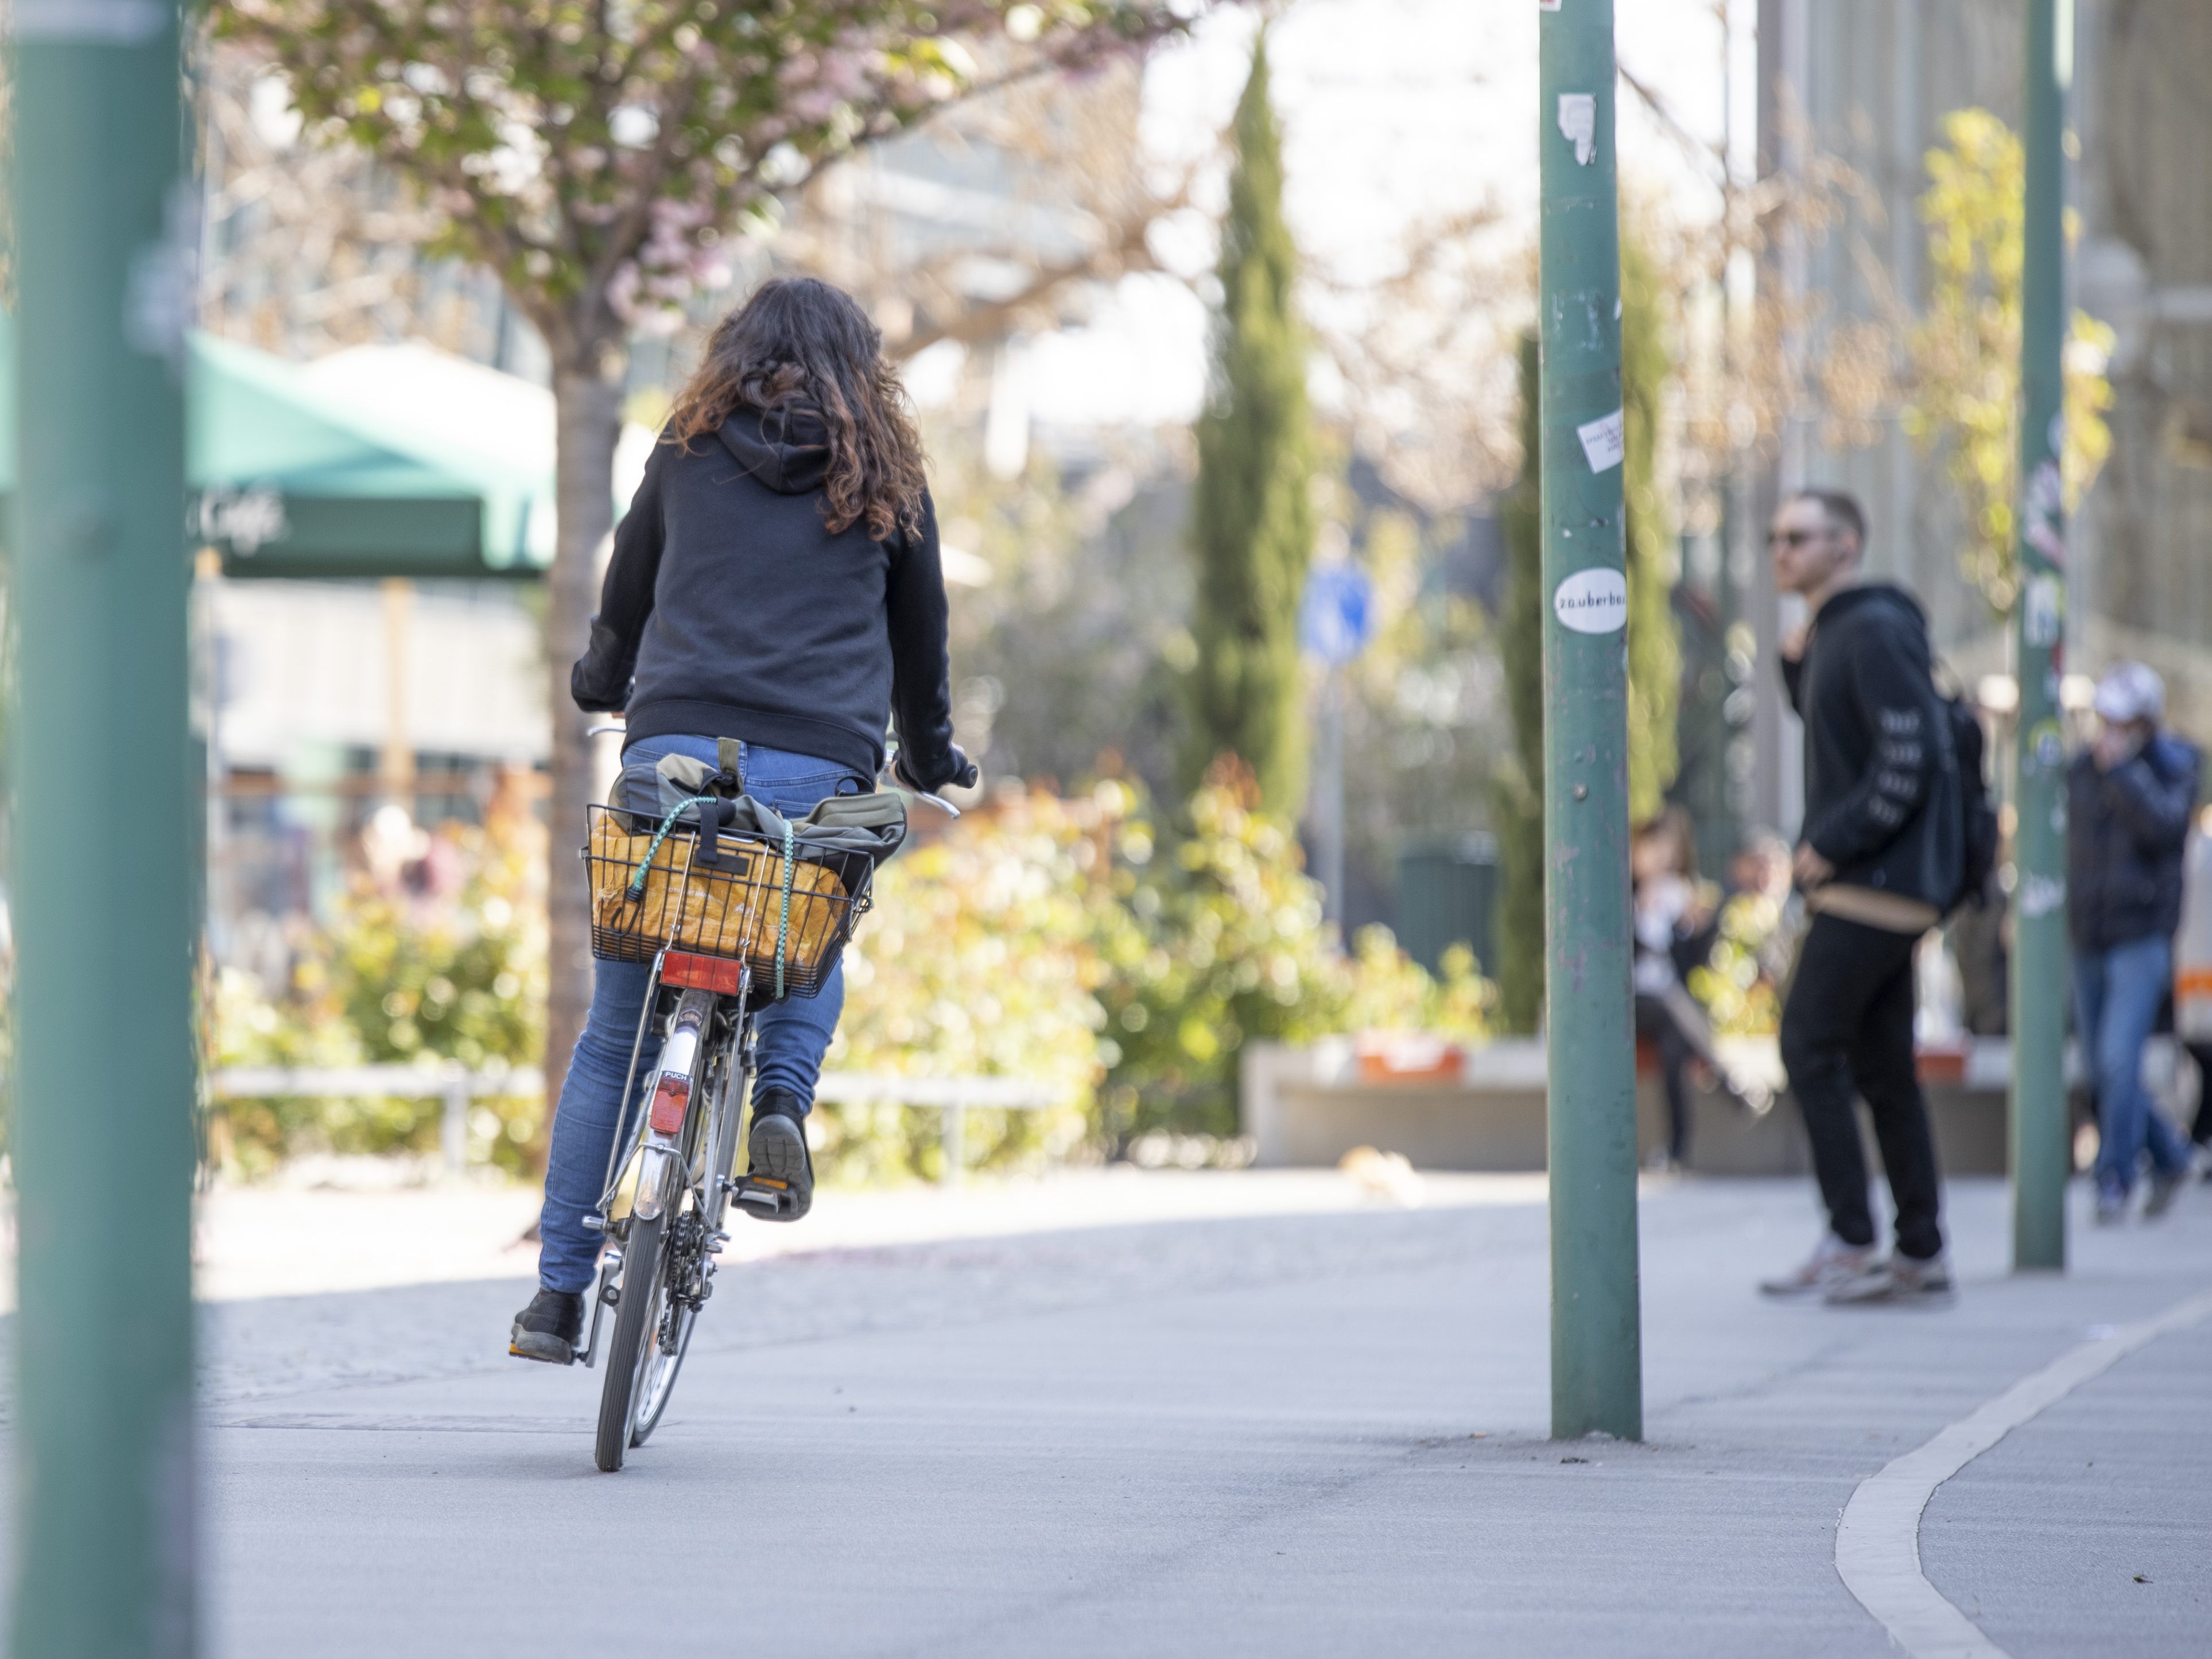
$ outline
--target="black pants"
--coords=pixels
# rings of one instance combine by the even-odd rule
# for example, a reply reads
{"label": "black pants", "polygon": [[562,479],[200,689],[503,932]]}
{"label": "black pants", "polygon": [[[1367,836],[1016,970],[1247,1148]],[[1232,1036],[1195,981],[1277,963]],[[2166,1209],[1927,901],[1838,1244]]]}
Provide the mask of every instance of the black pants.
{"label": "black pants", "polygon": [[1693,1051],[1692,1045],[1662,1000],[1659,996],[1639,994],[1634,999],[1635,1035],[1655,1043],[1660,1063],[1664,1094],[1669,1116],[1668,1154],[1676,1165],[1686,1165],[1690,1142],[1690,1103],[1686,1070]]}
{"label": "black pants", "polygon": [[1869,1202],[1869,1176],[1853,1100],[1861,1096],[1869,1105],[1895,1205],[1897,1249],[1904,1255],[1923,1260],[1941,1251],[1939,1176],[1926,1106],[1917,1081],[1913,1037],[1915,1004],[1913,957],[1917,939],[1822,915],[1815,917],[1803,942],[1781,1024],[1781,1055],[1806,1125],[1819,1186],[1836,1235],[1853,1246],[1871,1246],[1876,1236]]}

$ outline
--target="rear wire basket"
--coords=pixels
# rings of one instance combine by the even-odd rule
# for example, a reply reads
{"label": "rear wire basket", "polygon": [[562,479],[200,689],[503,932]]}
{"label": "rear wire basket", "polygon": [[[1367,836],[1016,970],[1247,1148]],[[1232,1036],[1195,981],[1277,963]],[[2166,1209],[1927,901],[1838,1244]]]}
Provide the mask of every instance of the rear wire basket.
{"label": "rear wire basket", "polygon": [[592,955],[605,960],[651,963],[664,947],[744,962],[763,1000],[775,997],[781,954],[784,996],[811,997],[836,963],[856,921],[870,906],[873,861],[866,854],[793,848],[787,906],[782,842],[753,833],[720,832],[712,862],[702,861],[696,826],[678,825],[653,848],[658,821],[645,814],[593,805],[587,808],[587,839],[583,853],[591,892]]}

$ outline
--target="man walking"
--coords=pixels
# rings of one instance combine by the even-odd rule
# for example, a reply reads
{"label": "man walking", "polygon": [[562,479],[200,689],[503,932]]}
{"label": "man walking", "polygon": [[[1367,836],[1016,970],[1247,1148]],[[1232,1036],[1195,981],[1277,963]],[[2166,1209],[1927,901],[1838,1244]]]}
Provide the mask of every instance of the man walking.
{"label": "man walking", "polygon": [[2142,1152],[2149,1153],[2153,1173],[2144,1215],[2154,1218],[2167,1207],[2188,1172],[2188,1152],[2179,1133],[2154,1106],[2141,1081],[2142,1054],[2172,977],[2172,940],[2181,916],[2184,854],[2198,787],[2199,758],[2194,748],[2161,729],[2163,683],[2143,664],[2123,661],[2109,670],[2098,685],[2094,705],[2100,726],[2091,749],[2074,759],[2068,770],[2069,850],[2068,915],[2074,955],[2076,1023],[2081,1049],[2095,1082],[2100,1146],[2095,1165],[2097,1221],[2110,1225],[2124,1217]]}
{"label": "man walking", "polygon": [[[1781,1019],[1781,1056],[1804,1119],[1829,1228],[1808,1262],[1761,1288],[1774,1296],[1820,1295],[1833,1303],[1945,1300],[1953,1289],[1939,1224],[1939,1172],[1914,1053],[1914,953],[1920,938],[1955,901],[1964,874],[1963,808],[1947,708],[1935,690],[1924,615],[1900,588],[1859,580],[1866,526],[1857,502],[1838,491],[1802,490],[1782,504],[1768,541],[1778,587],[1805,599],[1808,625],[1783,647],[1783,674],[1804,726],[1805,812],[1793,870],[1811,918]],[[1866,1162],[1853,1102],[1863,1096],[1869,1108],[1896,1211],[1894,1251],[1878,1257]]]}

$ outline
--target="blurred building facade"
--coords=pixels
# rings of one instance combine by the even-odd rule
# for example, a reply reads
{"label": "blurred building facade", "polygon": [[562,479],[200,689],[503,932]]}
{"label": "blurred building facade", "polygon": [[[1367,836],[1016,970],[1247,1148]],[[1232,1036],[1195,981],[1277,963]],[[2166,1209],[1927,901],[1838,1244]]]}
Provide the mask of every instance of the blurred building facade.
{"label": "blurred building facade", "polygon": [[[2074,303],[2115,328],[2112,454],[2071,526],[2070,667],[2092,673],[2118,655],[2141,657],[2166,675],[2175,720],[2202,739],[2212,732],[2212,198],[2202,175],[2212,142],[2212,7],[2145,0],[2075,0],[2069,196],[2081,217],[2073,267]],[[1764,172],[1808,175],[1818,155],[1842,159],[1866,187],[1863,198],[1832,200],[1838,219],[1828,234],[1770,260],[1773,280],[1802,282],[1821,330],[1912,313],[1926,289],[1926,237],[1916,206],[1948,113],[1980,106],[2018,130],[2022,123],[2024,19],[2017,0],[1759,0],[1760,160]],[[1861,496],[1872,519],[1869,568],[1911,587],[1928,605],[1940,646],[1968,680],[2008,669],[2005,632],[1960,568],[1961,510],[1940,468],[1906,434],[1900,410],[1887,410],[1871,442],[1841,442],[1834,411],[1814,386],[1784,428],[1776,483],[1835,483]]]}

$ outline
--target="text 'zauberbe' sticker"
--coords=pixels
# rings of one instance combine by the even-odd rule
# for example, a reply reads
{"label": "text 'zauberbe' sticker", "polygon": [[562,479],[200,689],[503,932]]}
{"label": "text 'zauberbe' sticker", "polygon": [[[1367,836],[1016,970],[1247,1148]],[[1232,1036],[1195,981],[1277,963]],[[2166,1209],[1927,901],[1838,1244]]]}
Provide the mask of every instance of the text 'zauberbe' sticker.
{"label": "text 'zauberbe' sticker", "polygon": [[1577,427],[1577,431],[1592,472],[1600,474],[1621,463],[1625,454],[1625,428],[1623,410],[1618,410],[1595,421]]}
{"label": "text 'zauberbe' sticker", "polygon": [[1603,635],[1623,629],[1627,617],[1627,593],[1624,572],[1611,568],[1592,568],[1571,574],[1559,583],[1553,598],[1554,612],[1562,624],[1571,630],[1590,635]]}

